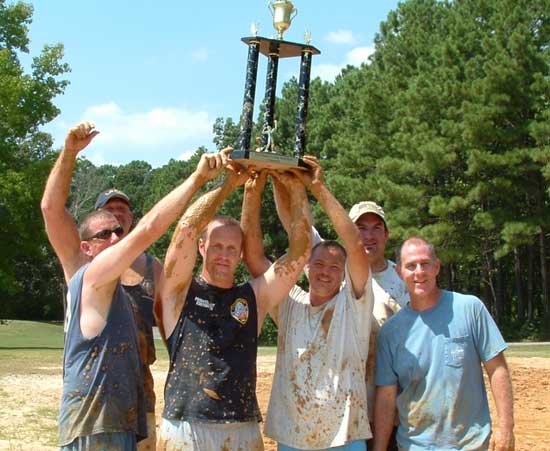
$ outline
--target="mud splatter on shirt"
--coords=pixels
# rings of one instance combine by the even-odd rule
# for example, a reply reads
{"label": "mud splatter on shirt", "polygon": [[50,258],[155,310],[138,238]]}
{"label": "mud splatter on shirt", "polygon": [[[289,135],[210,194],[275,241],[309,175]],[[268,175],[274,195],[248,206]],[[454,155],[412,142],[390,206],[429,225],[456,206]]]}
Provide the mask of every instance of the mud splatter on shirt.
{"label": "mud splatter on shirt", "polygon": [[145,402],[136,324],[130,303],[123,289],[117,285],[105,327],[97,337],[89,340],[82,336],[80,325],[80,308],[83,277],[88,265],[84,265],[72,278],[69,285],[72,300],[71,307],[72,312],[65,337],[63,389],[59,418],[60,446],[68,445],[78,437],[101,433],[135,431],[138,440],[147,436]]}
{"label": "mud splatter on shirt", "polygon": [[373,305],[372,282],[369,276],[363,297],[356,299],[352,291],[348,276],[338,294],[331,300],[320,306],[311,306],[308,294],[296,286],[279,309],[279,332],[276,368],[264,432],[268,436],[285,445],[301,449],[322,449],[345,445],[348,441],[371,438],[371,434],[367,413],[367,401],[365,375]]}
{"label": "mud splatter on shirt", "polygon": [[167,341],[170,355],[170,367],[165,388],[165,407],[162,415],[165,419],[220,423],[229,422],[260,421],[261,417],[256,397],[257,314],[256,299],[249,283],[228,289],[217,288],[198,279],[192,281],[187,295],[186,302],[174,331]]}

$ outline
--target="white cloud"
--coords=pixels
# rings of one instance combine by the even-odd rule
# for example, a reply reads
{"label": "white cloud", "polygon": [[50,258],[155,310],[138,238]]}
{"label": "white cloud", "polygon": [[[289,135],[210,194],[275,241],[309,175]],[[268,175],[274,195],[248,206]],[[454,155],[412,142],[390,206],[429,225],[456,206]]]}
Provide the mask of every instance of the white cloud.
{"label": "white cloud", "polygon": [[196,148],[201,145],[208,145],[212,140],[212,122],[208,113],[203,111],[192,111],[186,108],[172,107],[156,107],[146,112],[127,112],[114,102],[91,106],[84,111],[80,119],[95,122],[100,133],[85,152],[85,156],[95,164],[123,164],[136,159],[148,161],[154,166],[161,165],[177,155],[186,155],[188,150],[182,154],[182,149],[188,149]]}
{"label": "white cloud", "polygon": [[93,115],[104,116],[113,116],[122,114],[122,112],[116,103],[110,101],[110,103],[93,106],[87,109],[86,113]]}
{"label": "white cloud", "polygon": [[344,68],[348,65],[359,66],[363,63],[368,63],[368,57],[374,53],[374,47],[357,47],[346,53],[344,60],[341,64],[328,64],[312,65],[312,77],[320,77],[322,80],[332,82],[341,71]]}
{"label": "white cloud", "polygon": [[357,47],[347,53],[346,58],[346,63],[351,65],[358,66],[362,63],[368,62],[368,57],[374,53],[374,47]]}
{"label": "white cloud", "polygon": [[320,77],[323,81],[333,81],[336,77],[341,71],[344,66],[328,64],[322,64],[318,65],[312,65],[312,78]]}
{"label": "white cloud", "polygon": [[185,161],[192,157],[195,154],[196,150],[185,150],[178,158],[177,156],[177,160],[183,160]]}
{"label": "white cloud", "polygon": [[348,44],[352,45],[355,44],[356,40],[351,30],[345,30],[341,29],[336,31],[329,32],[325,39],[327,41],[336,44]]}
{"label": "white cloud", "polygon": [[92,162],[95,166],[99,166],[103,165],[107,163],[103,154],[103,152],[99,151],[92,151],[87,155],[87,159]]}
{"label": "white cloud", "polygon": [[203,48],[198,48],[200,49],[197,49],[191,53],[191,56],[194,61],[200,62],[204,62],[208,60],[209,55],[207,49]]}

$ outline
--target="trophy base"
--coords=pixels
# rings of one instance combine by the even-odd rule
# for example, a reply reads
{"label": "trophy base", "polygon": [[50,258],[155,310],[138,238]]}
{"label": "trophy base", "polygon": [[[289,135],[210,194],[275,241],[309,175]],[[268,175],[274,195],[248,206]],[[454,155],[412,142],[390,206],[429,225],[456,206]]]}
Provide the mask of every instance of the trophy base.
{"label": "trophy base", "polygon": [[231,153],[231,160],[232,160],[245,167],[254,167],[260,169],[265,169],[282,170],[295,169],[308,170],[309,168],[303,161],[301,158],[269,152],[259,152],[247,150],[236,150]]}

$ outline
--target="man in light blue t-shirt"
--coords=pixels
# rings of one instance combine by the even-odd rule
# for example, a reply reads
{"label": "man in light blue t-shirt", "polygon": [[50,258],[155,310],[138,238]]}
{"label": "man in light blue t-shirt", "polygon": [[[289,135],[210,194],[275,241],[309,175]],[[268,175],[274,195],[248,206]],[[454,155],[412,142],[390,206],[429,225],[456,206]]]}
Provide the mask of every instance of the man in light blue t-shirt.
{"label": "man in light blue t-shirt", "polygon": [[[419,238],[411,238],[402,245],[396,269],[406,284],[410,295],[410,303],[384,324],[378,337],[376,381],[377,388],[375,406],[375,451],[385,451],[396,406],[399,418],[397,441],[400,450],[487,450],[512,451],[514,447],[512,386],[503,351],[507,346],[491,316],[481,301],[476,297],[438,289],[436,278],[441,267],[431,243]],[[491,439],[491,422],[482,371],[482,363],[488,375],[498,415],[497,430]]]}

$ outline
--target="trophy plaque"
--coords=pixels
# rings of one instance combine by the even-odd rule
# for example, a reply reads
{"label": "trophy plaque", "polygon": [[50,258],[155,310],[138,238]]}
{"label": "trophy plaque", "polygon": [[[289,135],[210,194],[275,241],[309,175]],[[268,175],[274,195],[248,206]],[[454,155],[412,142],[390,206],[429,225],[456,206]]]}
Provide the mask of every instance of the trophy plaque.
{"label": "trophy plaque", "polygon": [[[305,36],[306,43],[296,43],[283,40],[283,34],[289,27],[297,12],[291,1],[283,0],[273,0],[269,5],[273,20],[273,25],[278,34],[277,39],[257,36],[257,29],[254,24],[252,30],[253,36],[241,38],[243,42],[248,45],[248,54],[243,105],[240,123],[240,134],[237,149],[232,152],[231,159],[244,166],[282,170],[290,168],[308,168],[301,158],[304,154],[306,139],[306,124],[312,56],[320,54],[319,50],[310,45],[309,32]],[[274,133],[277,127],[274,117],[278,63],[280,58],[288,58],[301,56],[293,155],[286,155],[275,152]],[[264,105],[265,109],[258,148],[251,149],[251,137],[253,125],[253,115],[259,53],[268,57]]]}

